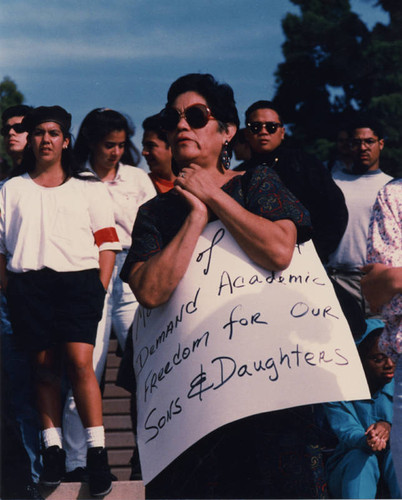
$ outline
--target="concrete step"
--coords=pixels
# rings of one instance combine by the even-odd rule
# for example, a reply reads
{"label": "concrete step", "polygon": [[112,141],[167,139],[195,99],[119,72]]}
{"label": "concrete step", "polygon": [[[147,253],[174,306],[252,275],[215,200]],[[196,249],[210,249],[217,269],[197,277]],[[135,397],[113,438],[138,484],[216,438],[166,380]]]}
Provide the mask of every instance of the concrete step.
{"label": "concrete step", "polygon": [[129,415],[130,413],[130,398],[120,398],[118,399],[111,399],[103,400],[103,415],[113,415],[117,414],[122,415],[120,414]]}
{"label": "concrete step", "polygon": [[121,362],[121,358],[117,356],[109,351],[108,355],[107,356],[107,367],[112,368],[117,368],[119,367]]}
{"label": "concrete step", "polygon": [[[88,483],[61,483],[57,488],[52,490],[46,489],[42,489],[42,494],[46,499],[53,500],[94,500],[89,491]],[[113,490],[104,498],[108,500],[145,500],[145,488],[142,481],[119,481],[113,483]]]}
{"label": "concrete step", "polygon": [[115,383],[117,379],[118,372],[118,368],[114,367],[115,368],[109,368],[109,366],[106,370],[105,377],[105,381]]}
{"label": "concrete step", "polygon": [[130,467],[130,460],[133,454],[133,448],[127,449],[112,449],[108,450],[108,454],[109,464],[111,467],[120,466]]}
{"label": "concrete step", "polygon": [[135,446],[135,442],[133,433],[130,428],[130,430],[124,431],[111,432],[107,432],[105,437],[106,439],[106,449],[117,448],[132,448]]}
{"label": "concrete step", "polygon": [[132,425],[130,415],[108,415],[103,417],[103,421],[106,432],[110,430],[124,430],[131,429]]}
{"label": "concrete step", "polygon": [[120,466],[118,467],[113,467],[111,468],[112,472],[117,478],[118,481],[129,481],[131,476],[131,466]]}
{"label": "concrete step", "polygon": [[113,353],[116,352],[118,344],[118,341],[116,337],[115,337],[113,333],[109,341],[109,346],[108,351]]}
{"label": "concrete step", "polygon": [[117,386],[113,383],[106,383],[105,386],[103,396],[104,399],[115,398],[127,398],[131,396],[129,392],[122,388]]}

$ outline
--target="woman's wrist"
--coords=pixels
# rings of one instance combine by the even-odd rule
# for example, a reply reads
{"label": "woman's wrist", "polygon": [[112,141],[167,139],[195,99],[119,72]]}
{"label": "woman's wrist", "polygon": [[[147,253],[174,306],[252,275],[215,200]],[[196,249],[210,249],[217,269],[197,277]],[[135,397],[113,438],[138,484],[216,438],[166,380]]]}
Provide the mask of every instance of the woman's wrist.
{"label": "woman's wrist", "polygon": [[202,231],[208,222],[208,210],[206,206],[204,207],[206,208],[193,208],[188,215],[187,219],[191,225],[199,226]]}

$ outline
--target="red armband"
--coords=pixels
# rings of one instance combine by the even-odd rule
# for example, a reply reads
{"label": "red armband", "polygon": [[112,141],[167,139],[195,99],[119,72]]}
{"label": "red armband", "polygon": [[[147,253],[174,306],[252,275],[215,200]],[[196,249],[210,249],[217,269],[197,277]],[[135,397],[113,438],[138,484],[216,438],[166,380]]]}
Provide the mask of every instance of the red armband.
{"label": "red armband", "polygon": [[105,243],[110,243],[119,242],[119,241],[116,230],[113,226],[108,228],[104,228],[99,230],[94,233],[95,242],[98,247]]}

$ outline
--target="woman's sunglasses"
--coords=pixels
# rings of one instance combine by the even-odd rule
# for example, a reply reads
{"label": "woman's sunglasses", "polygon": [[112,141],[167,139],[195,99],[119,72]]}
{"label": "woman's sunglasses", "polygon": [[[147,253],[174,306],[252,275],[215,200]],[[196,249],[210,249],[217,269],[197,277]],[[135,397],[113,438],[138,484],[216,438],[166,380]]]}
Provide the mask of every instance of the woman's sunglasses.
{"label": "woman's sunglasses", "polygon": [[257,121],[253,122],[247,123],[247,127],[250,131],[253,134],[259,134],[264,126],[268,134],[273,134],[277,132],[278,128],[283,126],[283,124],[282,123],[274,122],[262,122]]}
{"label": "woman's sunglasses", "polygon": [[190,127],[196,129],[202,128],[206,126],[209,120],[213,120],[215,119],[212,115],[211,110],[203,104],[194,104],[185,108],[183,112],[179,112],[176,108],[166,108],[161,111],[160,116],[162,128],[167,131],[171,131],[175,130],[181,118],[184,117]]}
{"label": "woman's sunglasses", "polygon": [[17,124],[10,125],[6,125],[1,128],[1,132],[0,130],[2,136],[5,137],[9,134],[12,129],[18,134],[25,132],[25,129],[22,123],[15,123]]}

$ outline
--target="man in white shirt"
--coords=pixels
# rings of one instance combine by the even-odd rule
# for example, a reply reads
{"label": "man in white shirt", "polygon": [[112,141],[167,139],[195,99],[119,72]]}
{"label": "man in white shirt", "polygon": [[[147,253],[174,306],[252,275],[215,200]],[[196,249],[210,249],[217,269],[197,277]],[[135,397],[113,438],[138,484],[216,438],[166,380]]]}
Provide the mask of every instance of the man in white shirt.
{"label": "man in white shirt", "polygon": [[372,208],[378,191],[393,178],[380,170],[380,154],[384,147],[384,141],[382,132],[377,124],[365,120],[355,124],[351,132],[351,147],[353,162],[351,170],[343,169],[333,173],[333,178],[344,194],[349,216],[347,228],[336,250],[330,255],[328,263],[328,271],[332,278],[336,281],[355,297],[366,316],[372,316],[370,309],[361,292],[360,282],[362,274],[361,268],[366,262],[366,246],[369,224]]}

